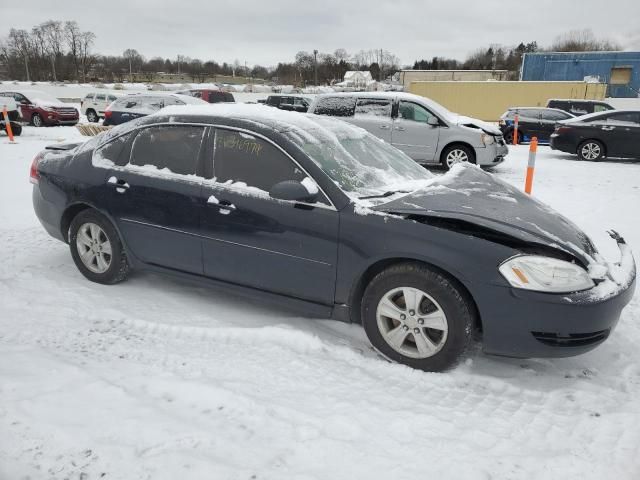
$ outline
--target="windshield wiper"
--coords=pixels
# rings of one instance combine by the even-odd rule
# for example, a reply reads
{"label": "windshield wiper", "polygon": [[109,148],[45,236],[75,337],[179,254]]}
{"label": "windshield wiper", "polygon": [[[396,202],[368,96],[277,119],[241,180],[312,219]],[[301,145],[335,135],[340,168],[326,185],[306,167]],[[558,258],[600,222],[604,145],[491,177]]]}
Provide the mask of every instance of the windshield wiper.
{"label": "windshield wiper", "polygon": [[358,197],[358,199],[368,199],[381,198],[388,197],[397,193],[410,193],[410,191],[400,190],[390,190],[392,191],[387,191],[381,194],[379,194],[367,196]]}

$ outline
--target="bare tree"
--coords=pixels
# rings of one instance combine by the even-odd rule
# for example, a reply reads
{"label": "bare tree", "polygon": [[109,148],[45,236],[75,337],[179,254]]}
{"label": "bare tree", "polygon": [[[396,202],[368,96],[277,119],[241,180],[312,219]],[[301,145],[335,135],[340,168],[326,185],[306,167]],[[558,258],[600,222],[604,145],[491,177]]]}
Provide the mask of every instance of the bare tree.
{"label": "bare tree", "polygon": [[133,68],[140,63],[142,63],[143,59],[139,52],[135,49],[126,49],[123,53],[123,57],[128,61],[130,81],[133,81]]}
{"label": "bare tree", "polygon": [[76,21],[66,21],[64,27],[64,34],[68,49],[74,63],[76,80],[79,78],[80,66],[80,53],[81,31]]}
{"label": "bare tree", "polygon": [[592,30],[588,29],[582,30],[574,30],[557,37],[551,47],[552,51],[564,52],[601,51],[608,51],[621,50],[621,46],[617,43],[608,39],[600,39],[596,38]]}
{"label": "bare tree", "polygon": [[53,81],[57,81],[56,68],[56,59],[62,54],[63,46],[63,41],[64,35],[63,33],[62,22],[50,20],[39,25],[37,28],[41,34],[43,41],[43,47],[51,63]]}
{"label": "bare tree", "polygon": [[79,43],[79,59],[81,67],[82,75],[82,81],[86,82],[87,73],[92,64],[94,60],[94,57],[91,53],[91,49],[95,40],[95,34],[89,31],[85,31],[80,34]]}
{"label": "bare tree", "polygon": [[8,42],[9,47],[23,60],[26,74],[26,80],[30,81],[29,59],[30,53],[30,44],[29,33],[25,30],[17,30],[12,28],[9,33]]}

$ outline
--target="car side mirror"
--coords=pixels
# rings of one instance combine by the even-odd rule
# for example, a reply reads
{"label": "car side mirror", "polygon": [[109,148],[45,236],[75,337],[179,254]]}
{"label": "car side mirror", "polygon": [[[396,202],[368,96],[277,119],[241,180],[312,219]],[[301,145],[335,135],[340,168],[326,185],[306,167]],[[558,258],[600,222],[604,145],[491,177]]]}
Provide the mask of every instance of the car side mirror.
{"label": "car side mirror", "polygon": [[318,196],[318,189],[312,181],[306,187],[303,183],[293,180],[287,180],[278,183],[273,186],[269,192],[270,197],[277,199],[291,201],[310,203],[315,203]]}
{"label": "car side mirror", "polygon": [[434,116],[428,117],[427,124],[434,127],[436,126],[439,126],[440,123],[438,118]]}

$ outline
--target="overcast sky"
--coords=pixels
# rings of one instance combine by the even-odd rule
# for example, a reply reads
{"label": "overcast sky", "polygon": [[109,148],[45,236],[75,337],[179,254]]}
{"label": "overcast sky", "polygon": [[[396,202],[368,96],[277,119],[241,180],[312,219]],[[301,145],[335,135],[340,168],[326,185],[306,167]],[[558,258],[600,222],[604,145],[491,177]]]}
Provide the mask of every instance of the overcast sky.
{"label": "overcast sky", "polygon": [[381,3],[371,0],[238,0],[231,2],[180,0],[111,0],[105,3],[82,0],[34,0],[20,1],[0,0],[0,37],[6,36],[10,28],[31,29],[35,24],[51,19],[77,21],[82,29],[92,31],[97,35],[95,51],[104,54],[121,54],[125,48],[135,48],[147,58],[158,56],[174,58],[179,54],[199,59],[255,64],[274,65],[279,61],[292,61],[297,51],[317,49],[322,52],[330,52],[343,47],[351,54],[363,49],[383,48],[397,55],[403,64],[411,64],[415,59],[445,56],[463,60],[471,50],[494,43],[510,45],[536,40],[542,46],[550,44],[557,35],[576,29],[591,28],[596,35],[616,40],[627,50],[640,50],[640,0],[538,0],[534,2],[501,0],[463,1],[389,0]]}

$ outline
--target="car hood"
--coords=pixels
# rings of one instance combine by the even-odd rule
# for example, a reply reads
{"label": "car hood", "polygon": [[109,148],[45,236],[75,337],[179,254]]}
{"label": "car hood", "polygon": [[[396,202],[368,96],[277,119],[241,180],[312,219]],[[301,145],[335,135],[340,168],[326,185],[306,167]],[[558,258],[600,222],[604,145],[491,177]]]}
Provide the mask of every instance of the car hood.
{"label": "car hood", "polygon": [[[491,233],[490,238],[538,246],[548,247],[565,252],[583,263],[586,267],[597,262],[598,254],[589,237],[569,220],[546,205],[525,194],[514,187],[475,166],[458,164],[447,174],[434,179],[429,185],[410,194],[389,202],[371,208],[381,212],[411,216],[415,219],[446,219],[460,221],[480,227],[483,231]],[[464,232],[472,234],[467,227]]]}
{"label": "car hood", "polygon": [[499,128],[492,124],[481,120],[461,115],[455,114],[452,119],[455,124],[472,128],[480,129],[489,134],[494,136],[503,135]]}

